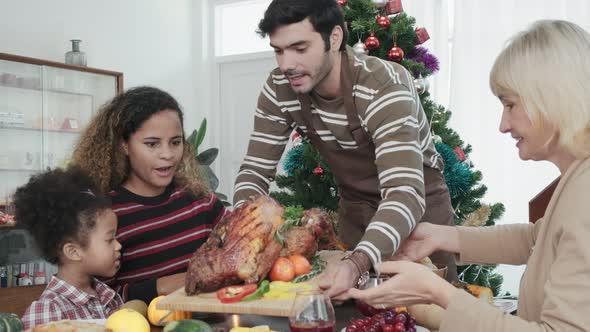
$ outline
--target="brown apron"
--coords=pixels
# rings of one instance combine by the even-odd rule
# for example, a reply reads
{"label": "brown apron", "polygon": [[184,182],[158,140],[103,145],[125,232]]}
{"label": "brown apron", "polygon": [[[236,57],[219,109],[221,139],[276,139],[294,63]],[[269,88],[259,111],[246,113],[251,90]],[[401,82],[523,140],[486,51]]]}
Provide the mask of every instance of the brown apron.
{"label": "brown apron", "polygon": [[[352,95],[352,84],[348,59],[346,52],[342,52],[341,65],[341,86],[350,132],[358,145],[358,149],[343,149],[339,147],[330,147],[323,142],[312,125],[311,101],[308,94],[299,94],[302,110],[302,117],[308,132],[300,135],[307,137],[320,154],[332,171],[340,193],[339,220],[339,235],[341,239],[349,248],[353,248],[358,244],[377,209],[381,200],[378,175],[375,163],[375,147],[367,132],[362,128]],[[454,225],[454,221],[449,192],[441,172],[435,169],[424,167],[424,175],[426,202],[426,211],[421,221],[427,221],[435,224],[446,225]],[[437,252],[430,256],[435,263],[448,265],[447,280],[457,280],[457,275],[454,257],[450,254],[445,252]]]}

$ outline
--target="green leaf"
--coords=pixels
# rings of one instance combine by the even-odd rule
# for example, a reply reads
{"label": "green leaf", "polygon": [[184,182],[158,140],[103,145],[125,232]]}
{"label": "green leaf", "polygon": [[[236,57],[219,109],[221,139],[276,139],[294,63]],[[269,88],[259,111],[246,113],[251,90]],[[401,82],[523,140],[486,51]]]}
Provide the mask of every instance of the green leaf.
{"label": "green leaf", "polygon": [[199,163],[199,164],[208,166],[212,164],[218,155],[220,149],[216,148],[210,148],[198,154],[196,158]]}
{"label": "green leaf", "polygon": [[217,177],[214,173],[210,166],[206,165],[199,165],[200,171],[200,173],[204,180],[208,183],[209,187],[212,191],[216,190],[219,184],[219,181]]}
{"label": "green leaf", "polygon": [[187,143],[191,145],[195,151],[196,154],[196,152],[197,146],[193,144],[196,142],[197,130],[193,130],[189,137],[188,136]]}
{"label": "green leaf", "polygon": [[288,219],[277,229],[275,233],[275,237],[280,244],[283,245],[284,243],[284,238],[283,234],[291,228],[296,226],[300,226],[300,222],[301,216],[298,217],[300,218],[294,219]]}
{"label": "green leaf", "polygon": [[283,215],[285,219],[289,220],[290,219],[300,219],[302,216],[304,209],[301,205],[296,205],[298,206],[288,206],[286,207]]}
{"label": "green leaf", "polygon": [[206,118],[204,118],[201,123],[200,127],[195,138],[194,143],[195,152],[197,152],[199,147],[203,141],[206,133],[207,123],[207,122]]}
{"label": "green leaf", "polygon": [[311,279],[320,274],[325,268],[327,264],[319,255],[315,255],[311,260],[311,264],[312,266],[309,273],[301,275],[292,280],[292,282],[296,283],[306,281]]}

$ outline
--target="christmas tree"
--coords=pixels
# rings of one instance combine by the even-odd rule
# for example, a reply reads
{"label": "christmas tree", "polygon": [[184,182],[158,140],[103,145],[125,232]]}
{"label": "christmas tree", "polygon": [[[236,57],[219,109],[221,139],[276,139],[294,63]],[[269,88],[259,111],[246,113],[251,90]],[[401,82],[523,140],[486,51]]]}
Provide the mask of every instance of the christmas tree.
{"label": "christmas tree", "polygon": [[[445,162],[444,174],[455,213],[455,224],[475,227],[494,225],[496,220],[504,213],[504,207],[501,203],[484,204],[480,201],[487,189],[485,185],[481,184],[482,174],[474,168],[468,157],[472,147],[463,142],[457,132],[448,126],[451,112],[433,101],[429,95],[427,77],[437,72],[439,68],[439,60],[421,45],[430,38],[425,28],[415,28],[415,19],[404,12],[401,0],[336,0],[342,7],[350,35],[349,43],[357,54],[365,53],[387,60],[399,63],[414,75],[416,88],[420,93],[421,103],[430,122],[436,148]],[[332,211],[338,211],[338,192],[331,171],[311,144],[301,139],[296,133],[292,136],[293,148],[289,150],[284,161],[284,175],[276,176],[276,183],[283,191],[270,193],[286,206],[323,207]],[[469,265],[458,267],[458,273],[461,280],[467,283],[490,287],[495,295],[499,293],[503,279],[501,275],[494,272],[495,266]],[[351,36],[368,36],[364,42]]]}

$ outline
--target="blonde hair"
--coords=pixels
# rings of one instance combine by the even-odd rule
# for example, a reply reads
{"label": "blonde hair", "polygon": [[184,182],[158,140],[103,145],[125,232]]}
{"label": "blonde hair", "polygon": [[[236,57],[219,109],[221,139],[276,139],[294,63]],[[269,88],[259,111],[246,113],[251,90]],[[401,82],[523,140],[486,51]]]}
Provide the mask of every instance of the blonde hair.
{"label": "blonde hair", "polygon": [[590,155],[590,96],[586,91],[590,86],[590,34],[574,23],[558,20],[541,20],[532,24],[530,28],[515,35],[496,59],[490,74],[490,88],[496,96],[508,93],[513,93],[519,96],[534,127],[542,129],[548,126],[555,128],[559,136],[559,143],[578,159],[584,159]]}
{"label": "blonde hair", "polygon": [[[138,87],[129,90],[114,98],[99,110],[83,133],[73,153],[71,165],[80,167],[91,176],[103,192],[107,192],[120,186],[128,177],[130,170],[128,158],[124,152],[121,143],[128,140],[130,135],[140,128],[142,124],[154,114],[164,110],[172,110],[177,112],[182,124],[183,120],[183,115],[179,105],[174,98],[164,91],[151,87]],[[201,197],[208,193],[208,187],[199,175],[198,166],[194,152],[190,145],[184,140],[184,147],[183,156],[177,168],[173,181],[176,187],[187,191],[197,197]]]}

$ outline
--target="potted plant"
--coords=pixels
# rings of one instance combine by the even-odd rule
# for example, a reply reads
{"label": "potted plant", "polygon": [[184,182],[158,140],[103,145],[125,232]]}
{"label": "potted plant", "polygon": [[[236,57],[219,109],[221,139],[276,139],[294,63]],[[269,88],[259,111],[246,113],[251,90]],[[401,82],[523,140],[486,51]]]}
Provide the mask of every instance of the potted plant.
{"label": "potted plant", "polygon": [[194,130],[188,138],[187,141],[192,147],[195,154],[195,158],[199,165],[199,170],[201,175],[208,184],[210,189],[215,192],[215,193],[225,206],[231,205],[227,200],[227,196],[216,191],[219,185],[219,180],[211,167],[211,165],[215,160],[219,152],[219,148],[209,148],[199,153],[199,148],[203,141],[206,133],[207,125],[207,121],[205,117],[201,123],[198,130]]}

